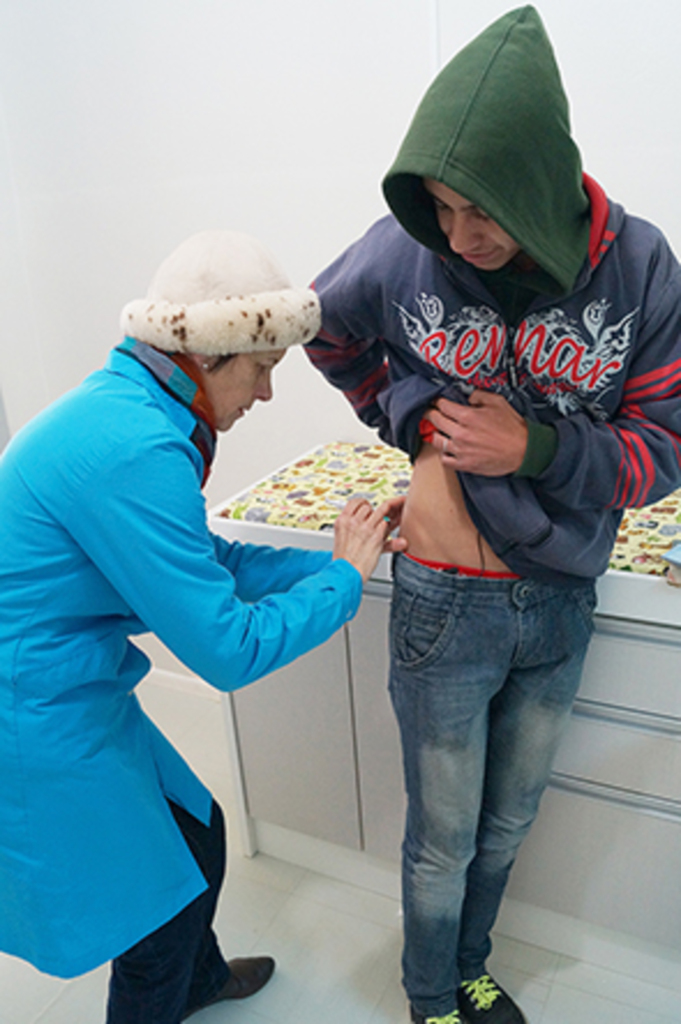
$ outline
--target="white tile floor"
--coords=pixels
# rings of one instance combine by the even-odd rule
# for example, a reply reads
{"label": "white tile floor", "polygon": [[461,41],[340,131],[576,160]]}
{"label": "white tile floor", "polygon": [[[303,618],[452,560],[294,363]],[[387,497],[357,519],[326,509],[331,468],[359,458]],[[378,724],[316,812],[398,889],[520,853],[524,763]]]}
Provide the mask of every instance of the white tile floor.
{"label": "white tile floor", "polygon": [[[192,1019],[198,1024],[406,1024],[408,1015],[399,980],[400,932],[399,907],[395,900],[346,885],[261,854],[250,860],[233,852],[217,920],[217,930],[226,956],[268,952],[277,958],[278,970],[269,986],[248,1003],[212,1007]],[[622,936],[622,973],[604,967],[595,936],[585,934],[583,948],[593,951],[593,960],[572,958],[497,934],[491,965],[497,979],[515,995],[531,1024],[681,1024],[681,954],[636,945]],[[68,983],[42,975],[21,962],[0,955],[0,1024],[103,1024],[107,967]],[[231,800],[219,703],[207,692],[169,689],[149,682],[142,689],[145,705],[228,809]]]}

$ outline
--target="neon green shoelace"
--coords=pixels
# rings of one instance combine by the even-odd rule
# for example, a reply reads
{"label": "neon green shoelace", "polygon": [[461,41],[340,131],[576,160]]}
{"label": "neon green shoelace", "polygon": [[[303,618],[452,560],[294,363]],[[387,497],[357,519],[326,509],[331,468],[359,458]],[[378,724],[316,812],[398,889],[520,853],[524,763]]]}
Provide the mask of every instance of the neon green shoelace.
{"label": "neon green shoelace", "polygon": [[489,1010],[501,993],[489,975],[486,974],[475,980],[462,982],[462,987],[474,1003],[477,1009],[482,1011]]}
{"label": "neon green shoelace", "polygon": [[459,1012],[460,1011],[456,1010],[451,1013],[442,1017],[430,1017],[426,1018],[426,1024],[462,1024]]}

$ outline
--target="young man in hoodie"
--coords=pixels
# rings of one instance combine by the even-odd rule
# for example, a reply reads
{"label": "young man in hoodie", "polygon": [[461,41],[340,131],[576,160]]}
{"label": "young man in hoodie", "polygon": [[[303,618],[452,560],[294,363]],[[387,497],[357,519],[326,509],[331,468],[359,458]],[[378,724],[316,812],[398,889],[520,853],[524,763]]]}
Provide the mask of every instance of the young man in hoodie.
{"label": "young man in hoodie", "polygon": [[681,484],[681,275],[676,259],[657,228],[624,212],[582,169],[552,48],[536,10],[525,6],[497,20],[453,59],[428,89],[382,187],[393,215],[383,218],[316,279],[324,327],[307,354],[332,384],[344,391],[362,420],[413,457],[413,478],[400,529],[409,549],[394,560],[390,690],[401,732],[408,807],[403,853],[404,981],[414,1024],[515,1024],[525,1020],[519,1008],[486,972],[491,932],[518,847],[532,825],[577,688],[592,627],[595,578],[605,571],[624,507],[648,505]]}

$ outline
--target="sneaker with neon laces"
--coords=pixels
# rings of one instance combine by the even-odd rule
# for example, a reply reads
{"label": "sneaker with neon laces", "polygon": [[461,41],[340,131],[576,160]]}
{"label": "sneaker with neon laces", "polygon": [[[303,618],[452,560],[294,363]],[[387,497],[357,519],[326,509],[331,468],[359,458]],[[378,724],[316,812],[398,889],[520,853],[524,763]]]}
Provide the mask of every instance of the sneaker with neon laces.
{"label": "sneaker with neon laces", "polygon": [[412,1024],[463,1024],[459,1011],[455,1010],[444,1016],[427,1016],[419,1013],[412,1007],[410,1007]]}
{"label": "sneaker with neon laces", "polygon": [[472,981],[463,981],[458,991],[458,995],[462,1024],[527,1024],[526,1018],[507,992],[502,989],[487,973]]}

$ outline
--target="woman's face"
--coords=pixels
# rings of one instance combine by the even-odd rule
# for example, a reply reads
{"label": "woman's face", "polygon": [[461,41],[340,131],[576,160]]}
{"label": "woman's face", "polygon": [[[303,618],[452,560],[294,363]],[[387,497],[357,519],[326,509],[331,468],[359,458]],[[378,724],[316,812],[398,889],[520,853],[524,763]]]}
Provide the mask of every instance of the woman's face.
{"label": "woman's face", "polygon": [[201,372],[203,386],[214,412],[216,429],[223,432],[229,430],[237,420],[248,411],[256,400],[269,401],[273,396],[271,377],[272,370],[285,354],[285,349],[276,351],[248,354],[238,354],[221,366],[211,372],[210,367],[216,363],[216,359],[208,360],[204,357],[194,357]]}

